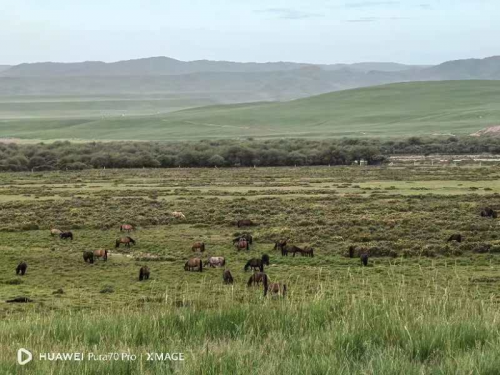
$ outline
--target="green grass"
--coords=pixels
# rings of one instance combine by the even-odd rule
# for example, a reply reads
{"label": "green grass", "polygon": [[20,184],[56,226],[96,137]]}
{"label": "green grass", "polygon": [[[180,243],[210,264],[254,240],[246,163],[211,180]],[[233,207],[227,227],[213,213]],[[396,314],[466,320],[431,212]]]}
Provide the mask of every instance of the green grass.
{"label": "green grass", "polygon": [[[442,134],[469,134],[482,128],[500,123],[500,81],[448,81],[444,82],[425,82],[396,84],[336,92],[288,102],[257,103],[203,107],[165,114],[146,116],[119,116],[105,119],[86,116],[79,118],[65,119],[1,120],[0,125],[0,137],[49,140],[54,139],[161,140],[188,140],[251,137],[262,138],[285,137],[308,137],[313,138],[336,137],[376,137]],[[61,104],[61,109],[75,103]],[[57,105],[51,110],[57,112]],[[4,103],[7,109],[11,104]]]}
{"label": "green grass", "polygon": [[[0,178],[0,374],[368,374],[498,374],[500,341],[499,291],[500,243],[498,221],[479,217],[479,210],[487,204],[500,209],[499,166],[480,167],[398,166],[385,168],[351,167],[136,170],[94,170],[75,172],[2,173]],[[33,362],[22,368],[15,363],[15,351],[20,347],[39,352],[128,352],[144,358],[133,362]],[[247,259],[269,253],[272,264],[265,269],[271,280],[287,283],[290,292],[285,299],[263,297],[263,289],[244,285],[251,273],[242,270]],[[207,255],[224,256],[236,282],[233,286],[222,285],[222,269],[206,269],[203,273],[183,271],[184,261],[193,255],[190,244],[199,240],[207,242]],[[249,252],[237,252],[229,241],[239,231],[233,221],[246,216],[261,224],[250,229],[256,242]],[[295,243],[314,245],[315,258],[283,257],[272,249],[274,240],[289,236]],[[136,247],[114,249],[114,240],[121,235],[118,226],[129,221],[139,228],[130,235],[138,241]],[[184,352],[186,359],[183,363],[147,362],[144,353],[149,352]],[[345,257],[350,244],[361,246],[372,254],[369,267],[361,267],[359,260]],[[84,263],[81,252],[106,247],[111,253],[108,262]],[[75,241],[62,241],[49,235],[49,227],[73,230]],[[146,263],[152,271],[148,282],[137,281],[139,268]],[[29,263],[27,276],[15,276],[14,270],[20,259]],[[7,304],[4,300],[23,295],[35,300],[29,304]],[[459,244],[445,242],[449,235],[460,231],[465,239]],[[186,221],[173,220],[168,213],[178,209],[186,214]],[[490,251],[478,252],[487,244]],[[63,288],[64,294],[53,294]]]}

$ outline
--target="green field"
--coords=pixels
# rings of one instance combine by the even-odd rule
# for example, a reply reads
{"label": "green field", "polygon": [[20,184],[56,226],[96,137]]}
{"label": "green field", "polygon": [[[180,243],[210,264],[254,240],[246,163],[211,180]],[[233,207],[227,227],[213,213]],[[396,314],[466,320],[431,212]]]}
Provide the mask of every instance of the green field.
{"label": "green field", "polygon": [[[500,207],[500,167],[395,166],[391,167],[342,167],[134,170],[91,170],[83,172],[1,173],[0,178],[0,374],[365,374],[497,374],[499,369],[500,327],[499,293],[500,239],[497,220],[478,216],[482,206]],[[137,360],[62,362],[34,361],[21,368],[14,360],[18,347],[40,352],[129,353],[140,356]],[[250,273],[242,270],[246,260],[269,253],[272,264],[265,269],[271,280],[287,283],[289,292],[286,298],[264,298],[262,287],[246,287]],[[191,243],[202,240],[208,245],[203,256],[224,256],[236,282],[233,286],[222,285],[222,269],[204,269],[203,273],[183,271],[184,262],[193,255]],[[235,251],[230,240],[241,232],[234,223],[239,218],[250,218],[259,224],[249,229],[256,240],[250,251]],[[315,247],[315,258],[284,256],[272,248],[275,240],[287,237],[296,244]],[[138,241],[136,247],[115,249],[114,240],[121,235],[118,226],[127,221],[138,228],[130,235]],[[145,359],[148,352],[184,352],[184,362],[152,362]],[[85,264],[81,252],[101,248],[110,250],[109,261]],[[370,253],[369,267],[347,256],[350,244]],[[71,242],[49,236],[52,227],[73,231],[75,239]],[[16,276],[13,271],[21,259],[29,263],[26,276]],[[139,267],[148,264],[152,279],[138,282]],[[34,302],[14,305],[3,301],[20,296],[30,297]],[[447,243],[449,235],[459,232],[465,237],[462,243]],[[183,211],[187,220],[172,219],[170,211]]]}
{"label": "green field", "polygon": [[[500,81],[448,81],[444,82],[425,82],[396,84],[336,92],[288,102],[269,102],[214,106],[164,113],[177,107],[198,105],[194,102],[175,102],[176,99],[115,101],[117,100],[81,102],[69,100],[49,103],[18,103],[0,102],[0,137],[39,140],[67,139],[76,140],[191,140],[251,137],[260,138],[288,137],[313,138],[338,137],[398,137],[412,135],[468,134],[500,123]],[[37,117],[32,119],[20,119],[21,113]],[[9,116],[9,110],[16,116]]]}

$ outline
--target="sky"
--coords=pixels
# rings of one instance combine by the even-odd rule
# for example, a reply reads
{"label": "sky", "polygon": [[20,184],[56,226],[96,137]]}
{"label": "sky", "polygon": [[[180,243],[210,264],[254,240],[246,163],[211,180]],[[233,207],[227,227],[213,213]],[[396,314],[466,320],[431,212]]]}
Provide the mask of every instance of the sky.
{"label": "sky", "polygon": [[348,63],[368,61],[391,61],[412,64],[432,64],[463,58],[482,58],[500,54],[500,0],[353,0],[331,1],[309,0],[113,0],[0,0],[0,64],[49,61],[70,62],[96,60],[107,62],[155,56],[166,56],[182,60],[210,59],[249,62],[286,61],[316,63]]}

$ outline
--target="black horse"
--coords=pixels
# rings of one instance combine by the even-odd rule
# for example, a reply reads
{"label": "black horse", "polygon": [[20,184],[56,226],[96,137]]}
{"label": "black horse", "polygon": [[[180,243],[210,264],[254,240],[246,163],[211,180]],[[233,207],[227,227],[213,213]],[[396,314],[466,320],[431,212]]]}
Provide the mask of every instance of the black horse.
{"label": "black horse", "polygon": [[94,253],[91,251],[87,251],[83,253],[83,258],[86,263],[94,264]]}
{"label": "black horse", "polygon": [[275,244],[273,250],[277,250],[278,249],[283,252],[283,248],[287,245],[288,239],[282,239],[280,240],[275,242]]}
{"label": "black horse", "polygon": [[303,253],[304,250],[301,248],[295,245],[285,245],[285,246],[281,248],[282,257],[283,256],[288,256],[288,253],[292,253],[294,257],[297,252],[302,253]]}
{"label": "black horse", "polygon": [[357,248],[353,245],[349,247],[349,256],[350,258],[354,258],[355,253],[356,249]]}
{"label": "black horse", "polygon": [[63,239],[68,239],[73,240],[73,235],[71,231],[67,231],[69,232],[63,232],[59,234],[60,238]]}
{"label": "black horse", "polygon": [[224,284],[233,284],[234,280],[233,281],[233,277],[230,271],[231,270],[225,270],[223,273],[223,280]]}
{"label": "black horse", "polygon": [[455,241],[460,243],[462,242],[462,238],[461,234],[457,233],[452,235],[448,238],[447,242]]}
{"label": "black horse", "polygon": [[246,264],[244,268],[245,271],[248,271],[249,268],[252,268],[254,270],[260,270],[260,272],[264,272],[264,265],[268,265],[270,264],[269,260],[269,256],[267,254],[263,254],[265,255],[262,255],[261,259],[255,258],[250,259]]}
{"label": "black horse", "polygon": [[24,276],[26,272],[27,268],[28,267],[26,262],[20,262],[16,269],[16,275],[19,275]]}
{"label": "black horse", "polygon": [[496,211],[489,207],[487,207],[483,209],[480,214],[483,217],[488,217],[497,218],[498,215]]}
{"label": "black horse", "polygon": [[145,266],[144,266],[140,268],[139,277],[139,281],[148,280],[150,276],[150,272],[149,267]]}
{"label": "black horse", "polygon": [[367,253],[363,253],[362,255],[361,253],[360,259],[363,266],[367,266],[368,264],[369,255]]}

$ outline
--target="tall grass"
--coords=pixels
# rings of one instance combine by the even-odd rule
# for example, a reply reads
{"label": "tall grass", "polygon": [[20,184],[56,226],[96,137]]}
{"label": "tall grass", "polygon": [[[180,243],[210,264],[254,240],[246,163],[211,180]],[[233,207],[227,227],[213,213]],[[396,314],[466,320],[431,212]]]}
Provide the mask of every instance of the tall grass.
{"label": "tall grass", "polygon": [[[187,307],[176,307],[169,303],[146,304],[140,308],[113,309],[87,312],[27,313],[23,319],[4,319],[0,324],[0,374],[153,374],[177,373],[198,374],[451,374],[498,374],[500,367],[500,312],[492,301],[480,301],[465,292],[453,298],[445,288],[432,296],[419,299],[410,298],[411,286],[400,285],[397,292],[375,299],[367,292],[366,297],[324,296],[296,299],[255,298],[245,302],[232,301],[229,297],[221,300],[217,308],[205,309],[194,304]],[[184,362],[149,362],[144,359],[131,362],[122,361],[100,362],[48,362],[35,360],[23,368],[15,363],[15,351],[21,346],[36,352],[129,352],[137,355],[148,352],[184,352]]]}

